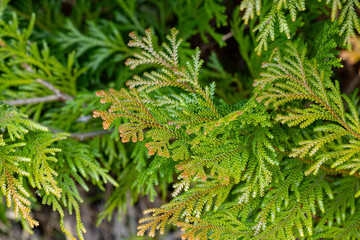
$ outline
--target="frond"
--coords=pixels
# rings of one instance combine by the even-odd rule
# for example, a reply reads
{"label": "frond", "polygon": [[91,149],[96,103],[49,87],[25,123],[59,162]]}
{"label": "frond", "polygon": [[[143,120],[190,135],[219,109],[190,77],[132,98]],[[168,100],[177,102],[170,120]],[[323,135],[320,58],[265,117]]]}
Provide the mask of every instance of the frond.
{"label": "frond", "polygon": [[240,236],[246,239],[253,235],[253,233],[249,226],[240,221],[235,217],[231,214],[224,212],[226,211],[221,212],[222,211],[210,214],[201,219],[197,218],[191,218],[190,216],[188,222],[178,222],[177,225],[185,233],[182,235],[182,239],[211,239],[215,240],[226,239],[239,239]]}
{"label": "frond", "polygon": [[240,5],[240,11],[245,11],[242,18],[247,25],[250,19],[254,19],[255,15],[259,16],[260,14],[262,2],[261,0],[251,1],[253,0],[244,0],[246,1],[242,1]]}
{"label": "frond", "polygon": [[81,57],[88,53],[89,58],[85,63],[86,67],[90,69],[93,73],[100,70],[103,70],[103,66],[106,60],[106,64],[116,64],[114,57],[116,61],[120,61],[126,58],[130,51],[126,46],[121,34],[113,23],[107,21],[103,22],[102,27],[111,33],[109,34],[105,33],[98,25],[91,21],[87,22],[87,35],[79,31],[69,19],[65,22],[66,33],[60,33],[57,39],[58,44],[65,50],[69,50],[76,49],[76,57]]}
{"label": "frond", "polygon": [[58,174],[50,167],[49,162],[57,160],[52,156],[60,149],[49,148],[51,143],[65,139],[67,134],[52,134],[47,132],[47,128],[26,118],[27,116],[18,112],[15,108],[11,107],[6,104],[0,104],[0,117],[2,120],[0,124],[3,131],[2,145],[0,147],[0,182],[2,195],[6,196],[8,208],[14,207],[14,213],[16,217],[20,217],[26,220],[31,228],[38,225],[38,221],[34,220],[30,215],[31,207],[30,197],[31,193],[27,186],[28,181],[35,189],[42,189],[47,193],[59,197],[62,192],[54,178]]}
{"label": "frond", "polygon": [[[286,107],[275,119],[291,126],[299,125],[302,129],[319,120],[325,121],[328,123],[314,129],[314,131],[321,132],[315,139],[301,141],[298,143],[299,147],[293,149],[291,156],[295,157],[299,156],[302,157],[315,155],[323,146],[346,137],[350,137],[350,143],[355,145],[360,136],[359,121],[353,103],[345,96],[341,95],[338,82],[334,82],[330,79],[329,68],[319,68],[316,59],[307,59],[305,47],[292,44],[288,44],[288,47],[284,51],[287,55],[283,55],[278,52],[275,55],[273,62],[264,65],[267,70],[254,84],[259,90],[258,101],[262,101],[267,105],[271,104],[275,107]],[[335,162],[331,167],[335,168],[342,163],[342,169],[350,169],[352,174],[358,170],[357,157],[353,157],[358,151],[352,152],[348,156],[347,151],[339,149],[349,149],[348,145],[340,146],[335,152],[323,154],[318,154],[316,163],[306,173],[317,173],[321,165],[332,158]],[[287,110],[286,106],[294,100],[303,100],[303,104]],[[346,105],[351,110],[347,112]],[[342,101],[345,100],[346,106]]]}
{"label": "frond", "polygon": [[[340,29],[340,35],[343,36],[343,44],[349,48],[351,47],[350,38],[354,36],[355,36],[356,32],[360,34],[360,22],[359,17],[356,11],[356,10],[360,8],[360,2],[357,0],[348,0],[343,3],[340,3],[340,1],[335,0],[333,1],[332,16],[332,21],[334,21],[334,17],[338,8],[341,9],[340,15],[338,21],[339,21]],[[334,3],[337,2],[337,4]]]}
{"label": "frond", "polygon": [[[216,181],[208,181],[203,184],[198,184],[196,188],[190,190],[175,199],[171,202],[162,206],[160,209],[149,209],[144,212],[144,214],[152,213],[152,217],[146,217],[140,220],[141,225],[138,228],[138,235],[143,236],[146,230],[149,229],[149,236],[155,236],[155,231],[160,229],[160,234],[163,234],[166,225],[171,223],[175,225],[180,217],[194,216],[199,217],[201,214],[204,207],[208,212],[214,203],[214,208],[218,208],[226,198],[233,184],[229,183],[224,185],[215,180]],[[216,201],[213,200],[216,196]]]}
{"label": "frond", "polygon": [[[303,0],[290,1],[286,0],[277,0],[270,3],[263,1],[255,0],[257,1],[242,1],[240,5],[240,10],[244,11],[243,18],[245,24],[248,24],[250,19],[254,19],[256,15],[259,16],[260,20],[257,26],[252,30],[258,32],[257,39],[256,38],[257,44],[255,50],[259,56],[263,50],[267,51],[269,40],[274,41],[278,32],[284,33],[288,39],[295,33],[290,33],[290,29],[296,27],[295,23],[290,23],[288,18],[286,17],[288,14],[292,22],[296,21],[299,12],[305,11],[307,2]],[[351,47],[350,38],[354,36],[357,31],[359,34],[360,26],[359,17],[356,10],[360,8],[360,4],[358,0],[348,0],[344,1],[336,0],[328,0],[323,2],[331,7],[331,20],[336,28],[341,30],[337,33],[341,36],[344,46]]]}

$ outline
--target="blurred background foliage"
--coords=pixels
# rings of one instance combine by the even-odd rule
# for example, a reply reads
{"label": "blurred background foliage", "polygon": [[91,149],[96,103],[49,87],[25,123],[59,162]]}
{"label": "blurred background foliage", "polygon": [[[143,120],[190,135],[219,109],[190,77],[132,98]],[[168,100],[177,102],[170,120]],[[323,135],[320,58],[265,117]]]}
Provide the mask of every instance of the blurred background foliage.
{"label": "blurred background foliage", "polygon": [[[153,206],[157,206],[170,199],[171,187],[169,183],[174,181],[174,161],[164,161],[164,157],[151,162],[153,156],[149,156],[143,143],[123,145],[120,141],[116,124],[111,131],[102,131],[101,120],[92,118],[92,110],[97,109],[106,109],[93,94],[96,90],[123,87],[128,79],[135,74],[144,70],[140,68],[133,71],[124,65],[125,60],[136,51],[127,47],[129,32],[134,31],[141,34],[149,27],[155,32],[157,42],[163,42],[172,27],[176,27],[184,41],[180,49],[180,59],[187,60],[194,52],[194,47],[199,46],[205,63],[201,75],[201,81],[205,83],[216,82],[216,96],[230,104],[235,104],[250,97],[253,80],[260,73],[261,63],[269,58],[272,50],[282,44],[288,37],[275,29],[276,37],[260,55],[254,51],[257,45],[257,33],[252,29],[265,18],[272,1],[264,1],[260,15],[249,20],[247,25],[243,20],[244,12],[239,10],[242,1],[228,0],[11,0],[2,18],[13,30],[1,31],[1,39],[13,39],[11,51],[11,62],[15,66],[20,61],[40,70],[13,72],[6,63],[9,55],[1,54],[0,65],[0,100],[8,100],[24,99],[49,95],[49,90],[33,80],[43,79],[52,83],[68,98],[57,101],[21,105],[17,108],[37,122],[45,125],[54,132],[71,132],[71,137],[56,147],[63,148],[77,148],[78,152],[71,152],[78,158],[86,159],[91,158],[97,159],[110,173],[119,185],[115,189],[110,183],[104,187],[94,182],[86,188],[79,188],[79,195],[83,200],[80,207],[83,222],[87,230],[86,239],[136,239],[137,220],[142,216],[142,211]],[[22,230],[6,207],[0,204],[0,239],[66,239],[58,224],[58,215],[51,212],[50,207],[43,206],[33,198],[34,217],[40,221],[40,227],[34,229],[33,236]],[[307,40],[309,47],[315,46],[315,33],[319,32],[325,22],[330,22],[329,14],[330,10],[316,0],[306,2],[312,6],[299,13],[294,23],[290,25],[291,38],[298,34]],[[358,56],[355,61],[344,62],[345,68],[337,73],[343,90],[348,93],[358,86]],[[65,216],[65,227],[75,232],[73,217]],[[179,239],[179,234],[175,231],[165,235],[162,239]],[[16,35],[18,29],[27,29],[28,33],[23,30],[21,37]],[[30,52],[24,54],[27,43],[31,45]],[[6,44],[1,40],[0,45]]]}

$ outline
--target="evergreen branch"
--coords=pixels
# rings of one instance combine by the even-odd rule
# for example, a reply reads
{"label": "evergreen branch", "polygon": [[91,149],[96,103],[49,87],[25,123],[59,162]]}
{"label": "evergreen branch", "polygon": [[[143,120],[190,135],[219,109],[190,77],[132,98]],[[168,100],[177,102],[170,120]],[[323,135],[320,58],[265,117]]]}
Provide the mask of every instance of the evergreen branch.
{"label": "evergreen branch", "polygon": [[[311,103],[301,107],[292,107],[292,110],[286,115],[278,115],[276,119],[291,126],[299,125],[303,128],[320,119],[332,122],[322,126],[316,127],[314,131],[323,133],[325,135],[309,140],[303,140],[298,143],[300,146],[293,149],[292,157],[303,157],[307,154],[311,156],[315,155],[323,146],[348,136],[355,139],[350,139],[350,145],[346,145],[340,146],[336,154],[318,154],[316,163],[305,174],[312,172],[316,174],[320,166],[327,161],[338,158],[337,163],[332,165],[333,168],[352,168],[350,174],[356,172],[360,167],[356,162],[356,156],[357,152],[356,143],[360,138],[360,121],[357,115],[354,104],[348,97],[341,95],[338,82],[331,82],[329,71],[329,66],[320,67],[315,59],[308,59],[306,56],[306,49],[304,45],[298,43],[293,45],[289,43],[284,51],[287,55],[282,55],[278,50],[274,52],[275,57],[272,63],[263,65],[269,70],[254,82],[254,86],[258,86],[258,101],[264,101],[266,105],[271,104],[276,107],[287,104],[295,99],[300,99],[309,100]],[[345,103],[349,109],[349,114],[345,110]],[[328,62],[331,67],[333,62]]]}
{"label": "evergreen branch", "polygon": [[325,233],[321,234],[322,237],[331,238],[336,240],[349,239],[358,239],[360,236],[359,228],[360,226],[360,220],[358,219],[350,219],[352,220],[346,222],[340,227],[327,227]]}
{"label": "evergreen branch", "polygon": [[254,235],[251,229],[231,214],[223,212],[221,212],[202,218],[197,218],[189,216],[187,219],[187,222],[178,222],[176,226],[180,227],[184,234],[182,234],[182,239],[234,239],[238,239],[240,236],[243,237]]}
{"label": "evergreen branch", "polygon": [[138,141],[143,141],[144,137],[144,130],[148,128],[153,128],[146,133],[146,136],[153,139],[155,141],[146,143],[149,150],[149,154],[153,155],[157,152],[160,156],[170,157],[168,149],[169,143],[172,139],[180,139],[182,135],[169,127],[167,118],[163,116],[159,116],[155,117],[140,97],[136,89],[129,91],[122,89],[118,91],[111,89],[109,92],[101,91],[96,94],[102,98],[100,102],[105,103],[110,102],[114,103],[110,107],[108,111],[94,111],[94,117],[100,117],[104,120],[103,125],[104,129],[108,129],[112,123],[116,118],[125,117],[130,119],[132,121],[121,124],[119,128],[120,136],[123,142],[127,142],[131,140],[134,142]]}
{"label": "evergreen branch", "polygon": [[16,109],[5,104],[0,104],[0,115],[2,120],[0,123],[1,129],[3,130],[5,138],[0,146],[0,192],[6,196],[8,208],[12,206],[12,202],[14,202],[14,210],[15,216],[20,216],[28,221],[30,227],[38,226],[38,222],[34,220],[30,217],[30,211],[31,203],[28,198],[32,195],[26,186],[26,182],[36,189],[41,189],[48,194],[52,195],[60,198],[61,190],[54,178],[57,174],[51,166],[49,162],[56,161],[56,157],[50,156],[55,154],[59,149],[47,147],[52,143],[66,138],[66,134],[61,134],[55,135],[47,132],[47,128],[28,119],[27,116],[16,111]]}
{"label": "evergreen branch", "polygon": [[[0,57],[2,64],[0,64],[1,74],[1,78],[7,80],[2,95],[5,100],[14,105],[20,105],[40,103],[54,101],[64,101],[72,99],[76,92],[76,80],[82,72],[73,68],[75,54],[69,54],[67,61],[67,66],[65,66],[52,55],[50,55],[50,50],[45,40],[40,48],[37,43],[30,41],[29,39],[35,24],[35,15],[33,15],[27,29],[20,29],[18,20],[16,14],[13,14],[13,19],[9,22],[2,21],[0,25],[0,34],[2,38],[0,52]],[[55,95],[44,97],[50,91]],[[38,105],[36,110],[40,112],[42,105]],[[20,90],[14,94],[12,88]],[[18,86],[23,84],[27,87],[24,88]],[[9,97],[16,100],[8,100]],[[19,95],[22,99],[17,99]],[[34,95],[39,97],[33,97]]]}
{"label": "evergreen branch", "polygon": [[239,7],[240,9],[240,11],[245,11],[242,18],[244,21],[247,25],[250,19],[254,19],[255,15],[258,16],[260,15],[261,8],[262,2],[261,0],[245,0],[243,1],[242,1]]}
{"label": "evergreen branch", "polygon": [[[145,217],[138,222],[143,224],[139,226],[137,236],[143,236],[146,230],[150,229],[149,236],[155,236],[155,231],[160,229],[160,234],[164,234],[165,226],[166,224],[171,223],[175,224],[179,221],[180,215],[182,211],[186,212],[185,216],[188,215],[192,215],[194,211],[196,215],[200,215],[200,212],[207,200],[208,202],[209,207],[212,202],[212,198],[214,198],[217,194],[221,195],[221,188],[231,188],[233,184],[216,184],[209,182],[205,184],[203,188],[198,188],[199,191],[194,191],[187,192],[188,197],[183,196],[179,199],[165,205],[158,209],[149,209],[144,211],[144,214],[153,213],[153,217]],[[205,201],[200,198],[205,196],[209,194],[209,198]],[[197,201],[198,199],[200,204],[196,206]],[[197,209],[194,209],[195,205]]]}
{"label": "evergreen branch", "polygon": [[154,64],[161,67],[162,75],[156,72],[144,73],[146,79],[136,76],[126,84],[131,88],[138,87],[140,86],[139,90],[147,89],[150,92],[162,87],[166,87],[170,86],[179,87],[190,92],[196,93],[204,98],[208,106],[216,118],[220,117],[219,113],[218,113],[208,92],[201,87],[198,80],[198,74],[203,62],[200,58],[200,50],[197,48],[195,53],[192,58],[193,63],[187,62],[185,66],[179,66],[178,61],[178,49],[182,41],[182,39],[177,40],[178,31],[174,28],[173,28],[167,38],[171,44],[170,48],[167,43],[163,43],[163,46],[166,51],[156,51],[153,46],[151,29],[146,29],[146,37],[140,38],[134,32],[130,33],[131,40],[128,45],[131,47],[138,47],[144,50],[140,53],[133,54],[135,58],[128,58],[125,64],[132,69],[145,64]]}
{"label": "evergreen branch", "polygon": [[[332,188],[336,187],[340,175],[353,175],[358,182],[360,165],[358,158],[360,142],[355,134],[360,134],[358,110],[352,100],[340,94],[339,85],[331,81],[329,68],[339,63],[330,56],[331,51],[327,49],[309,59],[305,46],[298,42],[276,50],[270,63],[263,64],[266,70],[255,82],[255,97],[234,106],[213,100],[215,84],[202,88],[197,77],[202,63],[197,50],[191,62],[180,68],[177,51],[179,42],[176,38],[177,31],[173,29],[167,43],[163,44],[164,51],[155,49],[149,29],[143,39],[132,33],[129,45],[143,49],[126,62],[131,68],[146,65],[156,66],[160,69],[135,77],[127,83],[131,90],[113,90],[97,92],[102,102],[111,104],[107,111],[94,111],[94,117],[102,117],[104,129],[109,129],[116,119],[128,119],[118,127],[123,142],[134,141],[143,141],[146,136],[150,139],[144,144],[149,155],[155,155],[146,170],[141,170],[138,182],[147,187],[147,191],[153,197],[155,191],[153,186],[159,172],[156,168],[170,167],[171,176],[174,166],[179,170],[179,182],[173,185],[173,201],[156,209],[150,209],[144,212],[153,214],[140,220],[138,235],[143,236],[147,230],[152,237],[158,229],[164,235],[166,224],[176,224],[185,230],[184,238],[232,239],[234,232],[240,237],[267,239],[283,239],[310,238],[314,233],[314,227],[321,217],[327,210],[333,197]],[[228,210],[232,220],[211,219],[212,212]],[[276,13],[279,22],[284,23],[286,15],[278,11],[286,1],[278,1]],[[297,1],[291,17],[296,18],[297,7],[301,8],[301,1]],[[138,156],[143,166],[146,158]],[[307,166],[303,163],[312,164],[310,170],[306,171]],[[257,103],[255,99],[265,102],[265,106]],[[292,128],[282,127],[277,121],[287,125]],[[289,35],[288,30],[283,25],[282,30]],[[276,110],[269,114],[269,106]],[[312,171],[314,175],[303,177],[307,175]],[[308,161],[307,155],[314,157]],[[289,153],[284,149],[293,149]],[[231,224],[235,222],[239,229]],[[139,155],[138,149],[134,154]]]}
{"label": "evergreen branch", "polygon": [[[283,239],[287,239],[283,232],[279,237],[279,232],[282,232],[285,228],[287,224],[293,220],[295,215],[299,212],[300,204],[298,203],[291,208],[291,210],[286,212],[286,217],[281,218],[275,225],[275,226],[270,227],[270,229],[268,228],[263,232],[256,236],[254,239],[259,240],[265,240],[270,238],[273,239],[280,237]],[[289,237],[293,237],[290,231],[287,235]]]}
{"label": "evergreen branch", "polygon": [[[355,198],[357,197],[356,192],[358,188],[359,184],[358,179],[350,178],[349,177],[341,179],[337,182],[338,187],[334,189],[334,200],[325,202],[327,206],[326,212],[322,215],[316,227],[317,232],[320,232],[319,237],[334,237],[336,234],[339,239],[347,239],[346,235],[348,232],[351,236],[351,229],[347,228],[346,225],[352,225],[354,220],[358,222],[358,213],[356,205],[359,203]],[[341,231],[344,229],[348,230],[345,232]],[[349,213],[350,211],[350,216],[345,216]]]}

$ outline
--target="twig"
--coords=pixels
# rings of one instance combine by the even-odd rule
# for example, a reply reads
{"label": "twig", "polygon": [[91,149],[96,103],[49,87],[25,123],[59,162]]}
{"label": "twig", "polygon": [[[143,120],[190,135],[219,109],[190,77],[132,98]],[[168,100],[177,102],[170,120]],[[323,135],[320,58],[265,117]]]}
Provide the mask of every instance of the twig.
{"label": "twig", "polygon": [[44,86],[50,90],[55,94],[47,96],[43,97],[39,97],[24,99],[20,99],[4,101],[4,102],[9,104],[15,106],[30,104],[42,103],[44,102],[63,101],[71,100],[74,98],[73,97],[63,93],[52,85],[50,82],[40,79],[36,79],[35,81]]}
{"label": "twig", "polygon": [[36,83],[37,82],[41,84],[50,90],[54,93],[55,93],[56,96],[61,97],[61,99],[66,100],[72,100],[73,98],[73,97],[63,93],[58,89],[53,86],[50,82],[40,79],[36,79]]}
{"label": "twig", "polygon": [[112,133],[112,131],[104,130],[98,130],[100,131],[95,131],[83,133],[69,133],[72,135],[69,137],[76,139],[78,139],[80,141],[84,141],[85,139],[94,137],[98,136]]}
{"label": "twig", "polygon": [[344,92],[344,93],[348,95],[349,94],[352,92],[353,92],[353,91],[360,82],[360,69],[348,86]]}
{"label": "twig", "polygon": [[[71,96],[63,93],[48,81],[41,79],[35,79],[35,83],[36,82],[42,85],[54,93],[54,95],[47,96],[43,97],[39,97],[24,99],[20,99],[5,101],[4,102],[14,106],[16,106],[28,104],[33,104],[45,102],[60,101],[64,102],[63,101],[71,100],[74,98]],[[28,64],[24,63],[22,65],[25,69],[26,70],[30,72],[34,72],[34,71]]]}
{"label": "twig", "polygon": [[[215,46],[216,42],[212,42],[208,44],[207,44],[202,47],[201,46],[201,51],[204,52],[209,49]],[[225,42],[231,38],[233,37],[233,33],[231,32],[229,32],[224,35],[223,36],[221,40]]]}
{"label": "twig", "polygon": [[[113,132],[113,130],[96,130],[98,131],[94,131],[82,133],[69,133],[71,138],[72,138],[76,139],[80,141],[84,141],[85,139],[94,137],[102,135],[109,134]],[[47,126],[46,126],[52,133],[60,133],[65,131],[58,130]]]}
{"label": "twig", "polygon": [[50,102],[59,100],[59,97],[55,95],[51,95],[49,96],[43,97],[39,97],[24,99],[20,99],[4,101],[4,102],[9,104],[13,106],[16,106],[29,104],[33,104],[45,102]]}
{"label": "twig", "polygon": [[234,33],[230,32],[226,34],[222,37],[222,41],[226,41],[232,37],[233,37],[233,34]]}

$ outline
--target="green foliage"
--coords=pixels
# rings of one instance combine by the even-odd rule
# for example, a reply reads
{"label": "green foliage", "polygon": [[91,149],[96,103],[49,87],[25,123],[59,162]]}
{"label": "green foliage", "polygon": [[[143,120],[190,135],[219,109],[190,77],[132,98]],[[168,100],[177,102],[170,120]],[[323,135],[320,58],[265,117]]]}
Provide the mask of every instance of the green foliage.
{"label": "green foliage", "polygon": [[[69,139],[70,134],[50,128],[29,119],[28,114],[38,121],[44,121],[43,111],[47,111],[60,102],[66,101],[75,102],[74,97],[77,93],[76,81],[82,71],[74,68],[75,54],[70,54],[65,65],[53,55],[51,55],[49,47],[45,41],[40,44],[33,42],[30,38],[35,22],[35,16],[33,15],[27,28],[21,29],[22,24],[15,13],[12,13],[9,21],[1,20],[0,34],[1,42],[0,54],[1,62],[0,66],[1,98],[0,113],[1,123],[0,148],[1,195],[5,197],[7,206],[13,209],[15,217],[26,220],[28,225],[32,228],[40,223],[31,216],[32,205],[38,201],[52,206],[53,210],[60,214],[60,226],[64,233],[73,238],[73,234],[64,227],[65,208],[71,213],[75,210],[77,234],[80,239],[84,239],[82,234],[85,229],[80,217],[80,211],[79,204],[83,201],[79,194],[78,187],[89,190],[85,181],[90,180],[101,188],[103,183],[110,182],[114,185],[118,184],[107,174],[108,170],[101,167],[96,158],[99,153],[90,150],[88,145]],[[52,127],[64,128],[64,125],[57,126],[56,121],[45,121]],[[21,106],[23,113],[7,104],[15,106]],[[70,104],[63,110],[71,108]]]}
{"label": "green foliage", "polygon": [[88,25],[89,37],[83,34],[74,26],[72,22],[68,21],[66,24],[66,28],[67,32],[59,34],[58,42],[61,43],[62,48],[76,47],[77,58],[87,53],[91,56],[88,57],[87,66],[92,72],[98,72],[99,68],[103,68],[106,66],[104,64],[106,60],[113,59],[116,61],[111,64],[115,64],[119,61],[123,60],[126,56],[129,51],[124,42],[121,35],[115,26],[115,25],[110,22],[105,22],[105,26],[109,28],[112,33],[110,36],[104,34],[99,27],[92,22],[89,22]]}
{"label": "green foliage", "polygon": [[[33,29],[35,21],[35,16],[33,15],[28,27],[19,32],[19,22],[16,15],[12,13],[12,19],[8,22],[1,21],[0,25],[1,48],[0,53],[1,65],[0,63],[1,78],[0,82],[1,100],[5,100],[12,105],[23,105],[27,104],[27,114],[35,114],[34,119],[38,120],[39,116],[43,108],[43,104],[34,105],[34,103],[41,103],[45,101],[54,101],[58,100],[63,101],[71,99],[76,93],[76,80],[82,72],[73,68],[75,54],[70,54],[66,65],[63,64],[50,54],[50,50],[46,42],[42,42],[41,47],[36,43],[32,43],[29,39]],[[19,99],[27,99],[25,102]],[[18,99],[14,101],[10,100]]]}
{"label": "green foliage", "polygon": [[[125,214],[129,205],[135,205],[141,196],[148,196],[150,201],[158,202],[159,198],[168,203],[148,209],[138,228],[138,236],[164,234],[169,230],[168,225],[175,225],[183,231],[182,239],[359,239],[360,138],[359,101],[356,91],[350,95],[342,94],[344,76],[336,70],[344,64],[338,56],[342,47],[350,47],[349,39],[360,32],[358,12],[360,5],[359,0],[278,0],[250,1],[190,0],[158,1],[152,0],[56,1],[17,0],[0,2],[0,167],[0,193],[5,204],[0,204],[0,220],[5,221],[4,205],[11,209],[27,230],[38,225],[33,206],[50,205],[60,216],[60,228],[70,238],[84,239],[86,222],[81,221],[80,204],[91,204],[92,199],[107,200],[97,222],[111,220],[114,210]],[[66,213],[75,214],[76,232],[65,228]],[[84,198],[84,190],[97,195],[93,199]]]}
{"label": "green foliage", "polygon": [[0,193],[6,197],[8,207],[14,207],[14,212],[16,217],[20,216],[28,221],[30,227],[37,226],[39,223],[30,216],[30,210],[31,202],[29,198],[31,195],[27,185],[43,191],[47,195],[51,194],[56,197],[60,197],[61,189],[58,185],[55,179],[57,175],[52,166],[52,162],[58,161],[53,155],[57,152],[62,151],[58,148],[51,148],[49,147],[53,142],[62,140],[66,138],[67,134],[56,134],[48,133],[48,129],[30,120],[26,119],[26,115],[19,113],[13,108],[5,104],[1,104],[0,112],[2,121],[1,124],[2,133],[1,138],[1,176],[0,180],[2,187]]}
{"label": "green foliage", "polygon": [[[268,50],[269,37],[273,42],[278,32],[285,34],[288,39],[290,39],[294,33],[290,28],[297,28],[296,21],[299,21],[298,17],[299,13],[304,11],[308,8],[312,8],[316,5],[310,1],[301,0],[289,1],[285,0],[267,1],[255,0],[257,1],[242,1],[240,5],[240,10],[244,11],[243,18],[245,24],[248,24],[250,20],[258,16],[260,19],[259,24],[252,30],[259,32],[256,40],[258,43],[255,50],[259,55],[264,50]],[[324,1],[331,8],[331,21],[335,23],[340,30],[339,34],[342,36],[344,45],[351,47],[349,39],[355,35],[355,30],[360,33],[359,19],[356,10],[360,5],[359,1],[355,0],[344,1],[336,0],[328,0]],[[341,11],[337,20],[336,20],[338,11]],[[293,23],[289,23],[290,19]]]}
{"label": "green foliage", "polygon": [[[134,141],[144,141],[150,155],[157,155],[153,160],[157,163],[175,161],[179,181],[174,184],[173,200],[169,203],[143,213],[152,215],[141,219],[137,234],[143,236],[148,229],[150,236],[154,236],[157,229],[164,235],[166,225],[170,223],[182,228],[184,239],[302,239],[330,234],[343,236],[342,227],[354,224],[353,220],[347,221],[344,217],[337,220],[338,228],[330,227],[334,222],[328,220],[335,216],[344,216],[345,209],[352,208],[352,216],[357,211],[354,202],[358,194],[353,186],[351,193],[342,195],[338,191],[347,191],[337,187],[347,179],[358,185],[357,147],[358,129],[358,111],[353,101],[348,97],[340,94],[339,85],[331,80],[331,67],[341,67],[338,59],[332,56],[337,43],[330,40],[328,45],[319,49],[321,53],[313,52],[313,58],[308,57],[306,45],[300,42],[288,42],[282,50],[275,49],[269,63],[263,64],[264,71],[255,82],[255,96],[235,106],[230,106],[214,98],[215,84],[202,88],[198,82],[198,73],[202,63],[197,50],[192,60],[181,67],[176,53],[180,42],[176,37],[178,32],[173,29],[167,38],[169,42],[162,45],[165,51],[159,50],[153,45],[151,30],[146,30],[146,37],[142,38],[132,33],[129,45],[141,48],[142,52],[127,60],[126,64],[132,69],[147,63],[159,68],[127,81],[130,90],[123,89],[98,92],[102,103],[112,103],[107,111],[94,111],[94,116],[103,118],[103,128],[109,128],[117,118],[128,118],[128,122],[120,123],[119,132],[123,142]],[[326,28],[320,37],[332,37],[335,32]],[[353,231],[347,236],[356,236],[359,231]],[[338,174],[352,176],[341,179]]]}
{"label": "green foliage", "polygon": [[83,189],[89,190],[84,180],[91,178],[95,184],[109,181],[116,186],[116,183],[99,164],[94,158],[88,146],[71,140],[61,141],[67,138],[70,134],[62,133],[53,134],[45,127],[26,118],[27,116],[16,111],[16,109],[5,104],[1,104],[0,113],[2,121],[0,124],[2,130],[0,152],[1,169],[0,167],[1,176],[0,180],[2,187],[0,193],[6,197],[8,207],[13,207],[15,216],[25,218],[31,228],[40,224],[30,216],[31,202],[35,199],[30,188],[37,189],[37,194],[42,198],[42,202],[51,205],[55,211],[58,211],[61,217],[60,224],[62,229],[67,235],[72,236],[65,228],[63,224],[64,211],[63,207],[68,207],[70,214],[73,208],[76,213],[78,234],[79,238],[83,238],[81,232],[85,230],[80,219],[80,215],[79,204],[82,200],[75,184],[75,180]]}
{"label": "green foliage", "polygon": [[[316,61],[306,59],[306,50],[304,46],[298,46],[294,44],[289,44],[285,50],[285,56],[277,52],[274,56],[274,63],[263,65],[268,69],[262,74],[262,78],[256,80],[255,85],[263,89],[257,101],[264,101],[266,105],[273,103],[275,107],[284,107],[283,112],[277,115],[276,120],[287,124],[292,127],[298,125],[304,129],[319,119],[329,122],[313,129],[320,134],[311,140],[305,140],[298,142],[298,147],[294,149],[290,156],[295,157],[315,156],[316,162],[306,173],[317,173],[321,165],[329,161],[332,168],[340,170],[346,169],[350,170],[350,174],[357,172],[360,167],[357,164],[360,126],[358,113],[354,104],[346,95],[341,95],[338,82],[332,82],[330,78],[331,73],[326,72],[327,68],[319,68]],[[344,137],[345,142],[337,143],[338,147],[332,151],[316,155],[323,146]],[[305,108],[301,105],[297,107],[291,106],[291,110],[286,108],[286,104],[294,100],[306,100],[310,101],[310,106]],[[346,113],[346,106],[350,110]],[[346,105],[342,104],[344,99]]]}

